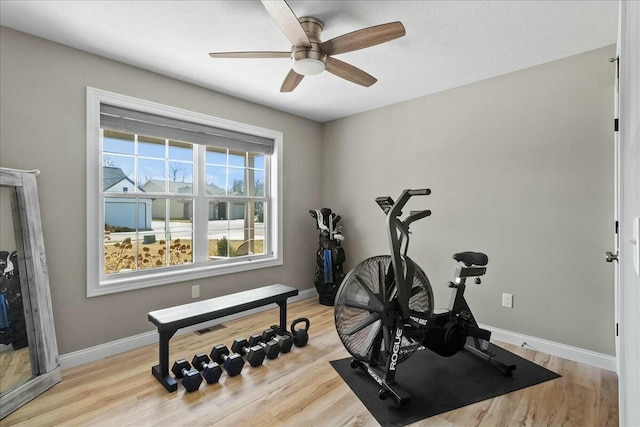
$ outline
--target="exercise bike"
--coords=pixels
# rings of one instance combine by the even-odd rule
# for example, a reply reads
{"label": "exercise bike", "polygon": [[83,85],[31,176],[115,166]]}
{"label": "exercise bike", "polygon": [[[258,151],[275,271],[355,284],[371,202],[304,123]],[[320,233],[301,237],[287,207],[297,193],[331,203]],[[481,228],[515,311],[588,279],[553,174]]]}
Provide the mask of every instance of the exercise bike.
{"label": "exercise bike", "polygon": [[336,329],[343,344],[352,356],[351,367],[364,369],[380,386],[378,396],[383,400],[391,396],[401,408],[409,405],[411,397],[394,379],[399,365],[419,350],[429,349],[442,356],[449,357],[464,349],[484,359],[509,377],[516,366],[501,361],[498,356],[490,351],[489,343],[491,332],[479,327],[464,297],[466,279],[474,277],[478,285],[489,261],[486,254],[475,252],[461,252],[452,256],[458,263],[453,281],[448,284],[452,291],[452,299],[449,309],[436,313],[433,307],[434,300],[431,286],[426,274],[407,254],[409,243],[410,223],[432,215],[430,210],[411,211],[405,219],[401,219],[403,208],[411,197],[431,194],[429,189],[403,190],[396,203],[388,196],[376,198],[376,202],[387,216],[386,223],[391,255],[375,256],[362,261],[347,274],[337,293],[334,312]]}

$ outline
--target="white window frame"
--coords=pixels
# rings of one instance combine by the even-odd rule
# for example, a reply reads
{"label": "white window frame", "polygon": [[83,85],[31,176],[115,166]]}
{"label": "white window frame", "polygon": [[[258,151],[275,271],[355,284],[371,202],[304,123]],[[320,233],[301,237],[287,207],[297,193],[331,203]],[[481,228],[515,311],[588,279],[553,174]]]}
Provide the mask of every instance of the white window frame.
{"label": "white window frame", "polygon": [[[91,297],[180,282],[282,265],[283,261],[283,132],[276,131],[215,117],[87,86],[86,124],[87,151],[86,155],[87,169],[87,242],[87,297]],[[266,172],[270,181],[270,193],[266,229],[271,246],[268,255],[233,258],[224,263],[199,263],[145,271],[130,275],[122,275],[118,274],[106,276],[103,271],[104,219],[104,210],[102,202],[102,163],[100,154],[100,107],[102,103],[115,106],[216,127],[267,138],[274,139],[274,150],[271,156],[270,168]]]}

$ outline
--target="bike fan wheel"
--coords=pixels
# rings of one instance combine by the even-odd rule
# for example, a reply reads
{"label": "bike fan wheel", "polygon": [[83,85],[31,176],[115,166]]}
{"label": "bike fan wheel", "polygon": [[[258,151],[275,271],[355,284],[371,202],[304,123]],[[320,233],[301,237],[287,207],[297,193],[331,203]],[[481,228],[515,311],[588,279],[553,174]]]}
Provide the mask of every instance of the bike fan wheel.
{"label": "bike fan wheel", "polygon": [[[386,361],[385,342],[382,320],[382,314],[385,301],[382,291],[392,258],[387,255],[371,257],[361,262],[348,273],[337,293],[334,311],[336,330],[344,346],[355,359],[379,365],[384,365]],[[415,271],[409,305],[411,310],[431,315],[433,311],[433,295],[431,286],[426,275],[420,267],[414,263]],[[399,363],[409,358],[422,343],[403,336],[399,358]],[[396,298],[395,281],[391,286],[391,290],[387,292],[387,300]],[[412,261],[407,257],[403,264]]]}

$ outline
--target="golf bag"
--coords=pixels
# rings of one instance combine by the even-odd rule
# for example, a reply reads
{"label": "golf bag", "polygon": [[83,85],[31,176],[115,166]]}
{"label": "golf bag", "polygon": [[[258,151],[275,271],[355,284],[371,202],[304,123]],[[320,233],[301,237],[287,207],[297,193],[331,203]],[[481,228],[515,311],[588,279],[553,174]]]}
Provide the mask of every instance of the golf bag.
{"label": "golf bag", "polygon": [[319,232],[319,245],[316,256],[316,262],[314,278],[314,283],[319,295],[319,303],[323,305],[333,306],[336,293],[344,277],[343,264],[345,260],[345,256],[344,249],[340,246],[345,237],[341,234],[341,227],[337,225],[341,217],[335,214],[328,208],[309,210],[309,212],[316,221],[316,225]]}

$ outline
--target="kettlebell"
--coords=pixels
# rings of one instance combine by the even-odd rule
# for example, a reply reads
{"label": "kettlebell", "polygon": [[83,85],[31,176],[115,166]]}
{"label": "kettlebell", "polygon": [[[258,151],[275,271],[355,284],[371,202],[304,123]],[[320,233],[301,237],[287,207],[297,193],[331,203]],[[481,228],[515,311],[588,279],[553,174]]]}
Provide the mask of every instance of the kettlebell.
{"label": "kettlebell", "polygon": [[[291,325],[291,332],[294,344],[298,347],[302,347],[306,345],[308,341],[308,331],[310,324],[309,318],[298,318],[293,321]],[[295,330],[295,326],[300,323],[305,323],[306,327]]]}

